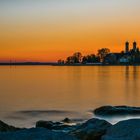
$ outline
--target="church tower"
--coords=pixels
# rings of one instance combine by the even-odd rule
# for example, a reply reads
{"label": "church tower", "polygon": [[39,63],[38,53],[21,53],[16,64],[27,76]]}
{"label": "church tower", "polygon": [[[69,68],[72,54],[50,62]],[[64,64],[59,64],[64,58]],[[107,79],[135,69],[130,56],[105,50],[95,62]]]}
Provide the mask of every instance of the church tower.
{"label": "church tower", "polygon": [[128,53],[129,51],[129,44],[128,40],[125,44],[125,53]]}
{"label": "church tower", "polygon": [[133,51],[136,52],[137,48],[137,44],[134,40],[133,45]]}

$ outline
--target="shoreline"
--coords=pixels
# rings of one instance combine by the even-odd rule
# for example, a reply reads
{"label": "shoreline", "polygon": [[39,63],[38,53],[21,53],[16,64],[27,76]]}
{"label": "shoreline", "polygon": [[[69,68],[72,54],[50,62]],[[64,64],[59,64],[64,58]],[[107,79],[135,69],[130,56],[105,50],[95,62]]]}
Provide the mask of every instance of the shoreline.
{"label": "shoreline", "polygon": [[50,63],[30,63],[26,62],[28,63],[24,62],[26,63],[0,63],[0,66],[62,66],[60,67],[69,66],[140,66],[140,64],[64,64]]}
{"label": "shoreline", "polygon": [[[112,124],[104,119],[99,119],[94,117],[90,119],[83,122],[82,123],[72,124],[72,120],[68,118],[65,118],[64,120],[57,122],[49,121],[45,121],[41,120],[36,122],[36,123],[33,127],[29,128],[22,128],[9,125],[2,121],[0,121],[0,140],[129,140],[138,140],[140,137],[140,118],[135,118],[124,120],[122,120],[115,124]],[[140,116],[140,107],[122,106],[102,106],[98,108],[96,108],[93,112],[94,114],[106,116],[115,116],[122,115],[139,114]]]}

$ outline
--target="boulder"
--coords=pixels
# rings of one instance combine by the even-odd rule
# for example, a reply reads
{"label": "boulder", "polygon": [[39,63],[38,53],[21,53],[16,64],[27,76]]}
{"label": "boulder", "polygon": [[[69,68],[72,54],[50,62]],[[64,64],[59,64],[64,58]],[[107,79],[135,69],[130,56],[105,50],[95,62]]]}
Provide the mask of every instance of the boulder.
{"label": "boulder", "polygon": [[132,120],[121,121],[118,123],[109,128],[106,133],[102,138],[102,140],[140,140],[140,119],[130,119]]}
{"label": "boulder", "polygon": [[72,120],[68,118],[64,118],[66,119],[62,120],[63,123],[72,123]]}
{"label": "boulder", "polygon": [[7,124],[2,121],[0,121],[0,132],[14,131],[15,131],[19,130],[20,129],[13,126],[11,126]]}
{"label": "boulder", "polygon": [[28,129],[22,130],[15,132],[4,132],[0,133],[0,140],[78,140],[72,136],[70,136],[64,133],[60,132],[56,132],[43,128],[31,128],[33,129]]}
{"label": "boulder", "polygon": [[115,116],[130,115],[140,115],[140,107],[136,107],[124,106],[103,106],[94,110],[94,114],[98,116]]}
{"label": "boulder", "polygon": [[[63,122],[59,122],[45,121],[39,121],[37,122],[36,123],[36,128],[46,128],[50,130],[54,130],[67,131],[73,130],[76,126],[77,125],[70,125],[66,124]],[[67,119],[66,121],[68,121]]]}
{"label": "boulder", "polygon": [[110,126],[111,128],[111,124],[104,120],[94,119],[90,119],[92,120],[89,120],[86,122],[82,124],[74,130],[70,132],[70,134],[75,136],[76,137],[81,140],[100,140],[102,136],[106,133],[106,131]]}
{"label": "boulder", "polygon": [[39,128],[37,127],[43,128],[52,129],[52,128],[54,125],[55,124],[51,121],[45,121],[39,120],[41,121],[36,122],[36,127]]}

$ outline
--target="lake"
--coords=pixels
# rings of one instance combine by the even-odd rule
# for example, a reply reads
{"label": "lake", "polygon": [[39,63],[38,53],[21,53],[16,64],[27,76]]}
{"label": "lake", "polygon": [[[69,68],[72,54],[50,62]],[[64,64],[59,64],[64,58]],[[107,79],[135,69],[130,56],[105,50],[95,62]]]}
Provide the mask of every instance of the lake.
{"label": "lake", "polygon": [[91,111],[98,107],[105,105],[121,105],[140,106],[140,66],[0,66],[0,119],[8,123],[16,126],[25,127],[29,127],[34,126],[35,122],[39,120],[61,120],[67,117],[71,118],[76,121],[86,120],[94,116]]}

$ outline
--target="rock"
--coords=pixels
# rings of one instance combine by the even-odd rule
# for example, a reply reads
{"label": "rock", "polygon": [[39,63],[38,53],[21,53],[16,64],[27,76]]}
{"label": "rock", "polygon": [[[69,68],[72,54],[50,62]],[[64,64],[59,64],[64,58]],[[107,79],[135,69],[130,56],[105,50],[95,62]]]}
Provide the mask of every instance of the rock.
{"label": "rock", "polygon": [[0,132],[14,131],[15,131],[19,130],[20,129],[13,126],[11,126],[1,121],[0,122]]}
{"label": "rock", "polygon": [[36,127],[39,128],[37,127],[43,128],[52,129],[52,128],[54,125],[55,124],[51,121],[39,121],[37,122],[36,123]]}
{"label": "rock", "polygon": [[77,128],[74,130],[70,132],[70,134],[75,136],[76,137],[81,140],[100,140],[103,135],[104,135],[106,131],[111,125],[111,124],[106,121],[97,119],[92,119],[90,120],[89,120],[86,122],[82,124]]}
{"label": "rock", "polygon": [[122,121],[118,123],[115,125],[114,125],[108,129],[106,133],[102,138],[102,140],[140,140],[140,119],[132,119],[130,120]]}
{"label": "rock", "polygon": [[0,140],[78,140],[72,136],[70,136],[64,133],[60,132],[54,132],[50,130],[43,128],[33,128],[31,129],[27,129],[15,132],[6,132],[0,133]]}
{"label": "rock", "polygon": [[140,107],[136,107],[122,106],[104,106],[99,108],[98,108],[94,110],[94,114],[98,116],[113,116],[128,115],[140,115]]}
{"label": "rock", "polygon": [[72,121],[68,118],[64,118],[66,119],[62,120],[63,123],[72,123]]}
{"label": "rock", "polygon": [[59,122],[45,121],[40,121],[36,122],[36,128],[46,128],[50,130],[56,130],[65,131],[69,131],[75,128],[77,126],[68,125],[64,123]]}

